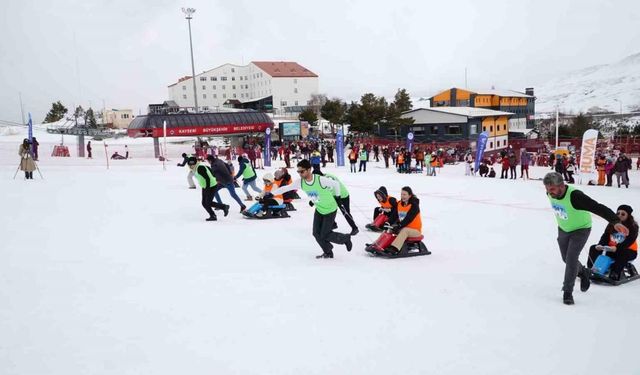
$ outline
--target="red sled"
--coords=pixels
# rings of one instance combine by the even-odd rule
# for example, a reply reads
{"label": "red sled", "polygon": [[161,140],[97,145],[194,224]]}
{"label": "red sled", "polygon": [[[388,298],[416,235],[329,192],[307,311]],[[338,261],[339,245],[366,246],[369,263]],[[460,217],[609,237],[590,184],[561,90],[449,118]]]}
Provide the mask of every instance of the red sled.
{"label": "red sled", "polygon": [[380,232],[384,230],[384,226],[388,219],[387,215],[386,215],[382,213],[377,216],[373,222],[374,223],[367,224],[365,227],[370,230],[376,232]]}
{"label": "red sled", "polygon": [[378,256],[388,258],[398,258],[425,255],[430,255],[431,253],[423,242],[424,236],[421,235],[417,237],[408,237],[399,252],[391,252],[387,250],[397,236],[397,235],[393,233],[390,226],[387,226],[387,230],[382,233],[375,242],[366,246],[365,250],[374,256]]}

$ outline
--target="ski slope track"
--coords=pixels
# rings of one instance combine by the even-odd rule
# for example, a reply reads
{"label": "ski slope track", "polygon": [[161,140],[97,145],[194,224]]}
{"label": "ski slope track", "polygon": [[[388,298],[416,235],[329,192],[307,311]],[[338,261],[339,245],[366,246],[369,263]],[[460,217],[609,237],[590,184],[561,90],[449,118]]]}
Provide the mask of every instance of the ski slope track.
{"label": "ski slope track", "polygon": [[[103,153],[96,152],[93,160],[74,158],[55,159],[43,152],[39,166],[46,180],[12,179],[18,161],[17,148],[22,135],[0,137],[0,344],[0,373],[4,375],[33,374],[447,374],[640,374],[637,354],[640,281],[614,288],[595,285],[586,293],[575,290],[576,306],[563,306],[561,288],[564,268],[556,243],[557,226],[540,180],[507,180],[465,177],[463,164],[445,167],[437,177],[399,175],[372,161],[366,173],[353,174],[329,164],[326,170],[339,176],[350,190],[352,213],[362,232],[353,238],[353,252],[336,245],[334,259],[314,259],[321,251],[311,235],[313,212],[305,199],[294,201],[297,209],[288,220],[245,220],[225,190],[220,194],[232,212],[216,222],[205,222],[206,213],[200,205],[200,190],[187,190],[186,169],[174,166],[185,146],[171,145],[167,170],[155,159],[143,157],[112,162],[107,171]],[[411,186],[420,199],[425,241],[432,255],[402,259],[380,259],[369,256],[363,248],[378,236],[365,230],[376,203],[372,192],[382,185],[398,198],[401,186]],[[640,173],[633,170],[630,189],[580,186],[588,195],[614,209],[623,202],[640,211]],[[595,217],[589,244],[596,243],[607,223]],[[37,135],[44,150],[60,136]],[[531,178],[541,178],[549,169],[532,166]],[[349,231],[346,221],[338,214],[339,231]],[[130,148],[146,140],[127,140]],[[580,259],[586,262],[586,249]]]}

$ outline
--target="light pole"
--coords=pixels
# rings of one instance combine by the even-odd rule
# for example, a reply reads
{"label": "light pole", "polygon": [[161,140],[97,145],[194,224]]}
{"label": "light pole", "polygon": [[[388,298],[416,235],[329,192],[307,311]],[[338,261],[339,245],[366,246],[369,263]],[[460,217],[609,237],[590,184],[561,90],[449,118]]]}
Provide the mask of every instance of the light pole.
{"label": "light pole", "polygon": [[194,96],[195,112],[198,113],[198,106],[196,86],[195,75],[193,52],[192,40],[191,27],[190,22],[192,18],[192,14],[196,11],[194,8],[182,8],[182,11],[185,15],[185,17],[188,21],[189,34],[189,38],[191,58],[192,74],[193,88]]}
{"label": "light pole", "polygon": [[616,99],[614,99],[614,101],[619,102],[620,108],[620,115],[622,115],[623,114],[622,103],[620,100]]}

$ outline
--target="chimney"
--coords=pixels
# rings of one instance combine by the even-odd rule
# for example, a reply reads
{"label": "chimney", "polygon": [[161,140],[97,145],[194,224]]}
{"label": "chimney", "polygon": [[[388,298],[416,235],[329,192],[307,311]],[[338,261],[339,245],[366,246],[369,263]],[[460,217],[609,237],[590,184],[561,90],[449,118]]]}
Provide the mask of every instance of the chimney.
{"label": "chimney", "polygon": [[525,94],[527,95],[534,96],[534,88],[525,88]]}

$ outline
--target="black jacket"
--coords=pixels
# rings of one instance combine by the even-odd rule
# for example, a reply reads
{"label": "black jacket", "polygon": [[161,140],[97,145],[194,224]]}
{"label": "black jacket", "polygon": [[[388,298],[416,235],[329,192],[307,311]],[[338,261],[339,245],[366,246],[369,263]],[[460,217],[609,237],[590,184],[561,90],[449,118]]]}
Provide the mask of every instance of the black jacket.
{"label": "black jacket", "polygon": [[[630,225],[623,223],[629,230],[629,234],[624,241],[616,245],[616,251],[627,249],[637,240],[638,236],[638,224],[634,222]],[[608,246],[609,242],[610,236],[615,230],[612,225],[608,225],[605,231],[602,235],[598,244],[604,246]]]}
{"label": "black jacket", "polygon": [[233,177],[230,172],[226,163],[221,160],[217,158],[211,163],[211,169],[213,174],[217,180],[221,185],[225,185],[229,184],[233,182]]}
{"label": "black jacket", "polygon": [[[398,216],[397,207],[398,203],[396,198],[392,197],[389,197],[389,202],[391,206],[391,211],[387,215],[387,222],[394,225],[398,220]],[[387,199],[388,195],[386,187],[382,186],[374,192],[374,196],[379,195],[385,200]]]}

